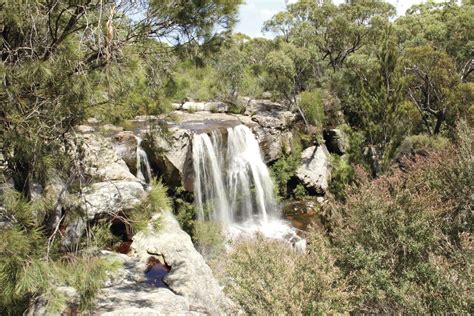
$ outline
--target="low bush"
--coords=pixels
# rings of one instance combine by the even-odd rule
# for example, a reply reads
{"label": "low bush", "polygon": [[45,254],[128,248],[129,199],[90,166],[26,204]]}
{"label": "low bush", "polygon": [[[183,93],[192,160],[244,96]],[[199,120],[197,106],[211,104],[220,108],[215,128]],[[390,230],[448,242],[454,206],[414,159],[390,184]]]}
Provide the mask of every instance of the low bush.
{"label": "low bush", "polygon": [[290,248],[288,244],[279,241],[266,239],[260,235],[252,239],[238,242],[225,260],[222,279],[226,286],[226,291],[229,296],[242,307],[246,313],[261,315],[271,314],[280,315],[323,314],[343,312],[346,308],[345,304],[348,295],[340,278],[340,274],[334,263],[334,259],[328,246],[328,242],[316,232],[312,232],[311,247],[308,254],[299,253]]}
{"label": "low bush", "polygon": [[171,210],[171,201],[168,196],[167,191],[167,187],[159,180],[154,179],[151,184],[151,189],[146,200],[141,203],[140,205],[136,206],[134,210],[130,212],[129,217],[130,223],[131,221],[133,231],[138,231],[146,229],[149,221],[153,214],[159,212],[167,210]]}
{"label": "low bush", "polygon": [[350,190],[345,203],[335,205],[332,218],[333,240],[339,267],[348,283],[356,294],[352,298],[353,311],[363,313],[461,313],[473,313],[473,303],[470,288],[474,281],[470,272],[470,262],[469,255],[473,250],[470,238],[474,224],[472,215],[473,201],[472,192],[473,174],[472,133],[468,136],[461,136],[457,147],[430,154],[428,158],[418,158],[417,163],[411,163],[406,173],[399,171]]}
{"label": "low bush", "polygon": [[219,224],[211,222],[196,220],[198,221],[194,221],[193,230],[193,240],[195,245],[198,250],[206,259],[211,260],[218,257],[219,255],[223,253],[225,240],[222,232],[222,228]]}

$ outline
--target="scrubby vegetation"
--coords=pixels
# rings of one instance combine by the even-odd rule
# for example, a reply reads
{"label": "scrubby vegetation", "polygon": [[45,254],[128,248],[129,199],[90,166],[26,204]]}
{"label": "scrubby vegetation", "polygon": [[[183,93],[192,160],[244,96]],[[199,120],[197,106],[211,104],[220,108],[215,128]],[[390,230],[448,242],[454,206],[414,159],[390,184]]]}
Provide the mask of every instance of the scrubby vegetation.
{"label": "scrubby vegetation", "polygon": [[[0,241],[0,314],[15,315],[23,313],[32,301],[44,298],[50,311],[63,311],[67,298],[56,288],[69,285],[78,292],[80,311],[92,310],[94,299],[115,264],[98,257],[97,250],[111,247],[120,238],[110,233],[112,217],[86,221],[86,235],[73,247],[64,246],[65,230],[85,215],[76,207],[38,190],[60,178],[61,191],[80,195],[84,186],[94,181],[85,171],[82,148],[73,134],[76,127],[91,118],[131,128],[126,120],[138,115],[169,113],[172,102],[217,100],[227,103],[230,113],[241,114],[245,109],[244,96],[280,102],[295,114],[292,151],[270,165],[278,193],[282,199],[306,199],[307,189],[293,181],[303,148],[324,143],[324,131],[337,128],[347,136],[348,148],[344,153],[332,153],[332,178],[326,197],[331,202],[322,209],[324,229],[309,231],[307,254],[293,252],[287,245],[261,238],[237,243],[228,255],[224,255],[220,226],[196,221],[191,197],[156,180],[144,202],[126,214],[110,212],[130,227],[132,233],[145,228],[154,213],[173,206],[180,223],[208,259],[220,259],[217,270],[229,295],[249,314],[403,313],[474,314],[472,279],[473,179],[474,68],[473,53],[474,6],[471,1],[428,2],[414,6],[397,17],[393,5],[381,0],[346,1],[338,6],[331,1],[301,0],[292,3],[265,23],[263,30],[274,38],[253,38],[231,32],[241,0],[105,1],[4,1],[0,3]],[[174,192],[174,199],[169,200],[167,192]]]}
{"label": "scrubby vegetation", "polygon": [[465,130],[460,132],[456,146],[432,152],[426,157],[419,156],[408,164],[406,173],[399,170],[374,180],[359,174],[358,184],[348,188],[345,203],[334,203],[327,211],[326,234],[315,228],[309,232],[307,254],[297,253],[285,244],[260,238],[250,241],[244,240],[237,244],[227,257],[222,278],[226,284],[228,293],[250,314],[284,313],[295,314],[332,313],[347,311],[358,313],[445,313],[468,314],[473,312],[472,288],[473,278],[471,271],[473,245],[471,240],[473,224],[472,209],[474,204],[472,190],[474,161],[473,132],[464,125]]}

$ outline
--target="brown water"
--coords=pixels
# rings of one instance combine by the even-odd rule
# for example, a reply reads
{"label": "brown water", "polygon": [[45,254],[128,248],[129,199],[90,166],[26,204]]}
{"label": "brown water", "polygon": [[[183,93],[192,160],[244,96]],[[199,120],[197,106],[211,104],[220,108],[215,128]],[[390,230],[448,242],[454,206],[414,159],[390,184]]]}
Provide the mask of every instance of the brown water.
{"label": "brown water", "polygon": [[310,226],[322,227],[322,226],[318,211],[319,211],[318,206],[312,202],[304,201],[287,201],[283,206],[283,212],[286,219],[290,221],[292,225],[299,230],[304,231],[308,230]]}

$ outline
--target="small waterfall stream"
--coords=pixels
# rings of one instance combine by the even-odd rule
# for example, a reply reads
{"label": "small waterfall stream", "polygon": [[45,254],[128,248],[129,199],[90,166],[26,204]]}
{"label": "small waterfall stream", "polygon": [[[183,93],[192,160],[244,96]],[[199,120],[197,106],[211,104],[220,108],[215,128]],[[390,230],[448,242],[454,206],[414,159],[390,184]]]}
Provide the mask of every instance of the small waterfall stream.
{"label": "small waterfall stream", "polygon": [[152,179],[151,169],[147,155],[143,148],[141,147],[141,143],[142,139],[138,137],[136,137],[137,142],[136,159],[136,177],[140,180],[144,181],[145,183],[150,184]]}
{"label": "small waterfall stream", "polygon": [[233,128],[227,128],[227,137],[225,141],[220,131],[213,131],[210,136],[204,133],[194,135],[193,142],[194,186],[196,206],[198,213],[199,219],[216,221],[226,225],[246,222],[261,223],[268,222],[269,218],[278,216],[279,212],[273,191],[273,184],[267,168],[262,158],[258,143],[250,129],[242,124]]}

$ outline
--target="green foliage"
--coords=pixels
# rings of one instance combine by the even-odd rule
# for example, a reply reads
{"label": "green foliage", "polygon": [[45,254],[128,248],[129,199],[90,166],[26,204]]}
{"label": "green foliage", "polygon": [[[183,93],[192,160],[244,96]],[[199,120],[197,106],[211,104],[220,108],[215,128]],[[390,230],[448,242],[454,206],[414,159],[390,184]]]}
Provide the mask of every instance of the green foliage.
{"label": "green foliage", "polygon": [[37,202],[28,202],[16,191],[6,191],[2,197],[5,209],[0,216],[11,221],[12,225],[0,230],[0,236],[2,243],[0,247],[0,307],[0,312],[10,315],[21,314],[28,306],[29,300],[41,296],[46,300],[50,312],[61,312],[65,307],[66,297],[56,290],[57,286],[69,285],[78,290],[80,296],[79,309],[88,310],[92,308],[95,296],[104,284],[108,272],[113,270],[114,264],[101,259],[70,254],[66,262],[59,252],[57,242],[49,243],[48,236],[38,223],[35,216],[39,209]]}
{"label": "green foliage", "polygon": [[201,67],[194,65],[189,61],[181,64],[174,72],[172,81],[173,83],[175,92],[172,96],[175,101],[180,102],[188,97],[194,100],[201,100],[206,101],[214,98],[217,93],[217,89],[215,79],[215,70],[209,65]]}
{"label": "green foliage", "polygon": [[177,211],[176,217],[181,226],[184,231],[191,235],[193,234],[194,229],[194,225],[196,217],[196,213],[193,204],[187,202],[180,198],[175,200],[175,207]]}
{"label": "green foliage", "polygon": [[290,192],[288,192],[288,183],[292,177],[294,177],[297,169],[300,163],[301,147],[298,140],[294,140],[293,143],[292,150],[290,154],[285,154],[273,164],[270,168],[271,174],[277,190],[279,196],[284,197],[289,197]]}
{"label": "green foliage", "polygon": [[205,258],[209,260],[216,259],[223,254],[224,250],[224,238],[222,228],[219,224],[207,221],[198,221],[194,221],[193,229],[193,240],[198,250]]}
{"label": "green foliage", "polygon": [[115,243],[120,241],[120,237],[112,235],[110,228],[111,225],[107,223],[99,223],[92,226],[88,233],[93,242],[91,244],[99,249],[104,249],[112,247]]}
{"label": "green foliage", "polygon": [[346,187],[352,182],[354,175],[354,169],[350,163],[348,155],[341,156],[333,154],[331,157],[331,164],[332,168],[331,171],[331,180],[329,184],[329,191],[334,195],[337,200],[344,200],[346,192]]}
{"label": "green foliage", "polygon": [[308,196],[308,193],[306,189],[303,185],[299,183],[295,188],[293,191],[294,198],[298,200],[303,199],[307,196]]}
{"label": "green foliage", "polygon": [[95,299],[98,294],[100,289],[104,287],[104,284],[110,274],[115,270],[119,268],[120,263],[104,259],[91,257],[84,257],[82,258],[75,258],[70,262],[63,264],[61,274],[67,284],[77,290],[80,298],[79,303],[79,309],[82,311],[89,311],[93,310],[94,303]]}
{"label": "green foliage", "polygon": [[451,110],[452,105],[448,101],[451,94],[456,88],[459,83],[459,78],[453,61],[445,52],[439,51],[429,45],[407,49],[402,63],[406,77],[407,83],[407,94],[409,99],[417,108],[420,112],[425,126],[429,134],[439,134],[447,117],[457,114]]}
{"label": "green foliage", "polygon": [[334,258],[325,239],[318,232],[312,232],[311,241],[311,248],[308,254],[297,253],[286,244],[276,240],[268,240],[261,236],[238,242],[224,261],[224,275],[220,277],[226,286],[225,290],[230,297],[241,306],[247,314],[325,314],[340,313],[346,310],[345,302],[348,295],[340,278],[340,273],[334,265]]}
{"label": "green foliage", "polygon": [[353,287],[355,295],[351,300],[356,312],[369,313],[389,313],[393,312],[416,313],[444,313],[449,312],[468,313],[472,306],[472,300],[468,295],[472,277],[469,273],[469,253],[473,247],[466,239],[472,232],[473,217],[468,210],[472,208],[473,202],[471,194],[473,160],[472,149],[472,131],[458,144],[459,150],[448,149],[432,155],[428,160],[417,163],[410,167],[408,177],[400,172],[367,183],[349,192],[346,198],[346,203],[335,206],[333,210],[334,245],[337,250],[338,265],[343,272],[349,286]]}
{"label": "green foliage", "polygon": [[323,103],[326,96],[324,92],[320,89],[317,89],[313,91],[305,91],[300,94],[300,99],[299,103],[301,108],[305,115],[309,123],[317,127],[319,134],[322,134],[322,130],[325,124],[325,116],[324,105]]}
{"label": "green foliage", "polygon": [[407,136],[400,145],[400,146],[397,150],[397,156],[401,156],[412,155],[420,153],[425,153],[429,151],[435,150],[439,150],[443,149],[447,147],[449,143],[449,139],[445,137],[437,135],[433,136],[423,134]]}
{"label": "green foliage", "polygon": [[135,232],[143,230],[147,228],[149,221],[154,214],[165,211],[171,211],[171,201],[167,194],[167,187],[163,184],[161,180],[154,179],[151,183],[151,188],[146,199],[139,205],[134,208],[129,215],[129,219],[132,225],[132,228]]}

